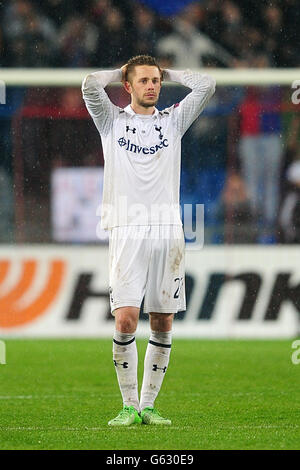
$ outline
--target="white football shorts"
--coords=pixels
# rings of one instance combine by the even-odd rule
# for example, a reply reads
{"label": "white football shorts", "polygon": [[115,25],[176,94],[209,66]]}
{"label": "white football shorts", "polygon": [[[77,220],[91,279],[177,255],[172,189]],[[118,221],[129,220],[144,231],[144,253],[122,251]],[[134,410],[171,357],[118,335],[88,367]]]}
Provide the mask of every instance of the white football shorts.
{"label": "white football shorts", "polygon": [[109,243],[109,273],[110,289],[109,287],[111,312],[120,307],[131,306],[140,308],[143,298],[144,302],[143,311],[147,313],[175,313],[186,309],[185,288],[185,273],[184,263],[185,245],[183,229],[181,225],[153,225],[149,226],[128,226],[116,227],[110,230]]}

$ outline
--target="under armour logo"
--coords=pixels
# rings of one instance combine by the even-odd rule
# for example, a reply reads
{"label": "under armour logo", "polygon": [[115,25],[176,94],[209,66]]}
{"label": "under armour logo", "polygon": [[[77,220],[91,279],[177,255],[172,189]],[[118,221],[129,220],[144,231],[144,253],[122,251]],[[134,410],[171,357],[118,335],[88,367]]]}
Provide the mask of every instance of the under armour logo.
{"label": "under armour logo", "polygon": [[158,366],[157,364],[153,364],[153,369],[152,369],[153,371],[162,370],[164,374],[166,372],[167,368],[166,366],[162,368],[158,367]]}
{"label": "under armour logo", "polygon": [[159,139],[162,140],[163,136],[163,134],[161,132],[161,128],[162,130],[161,125],[159,128],[156,124],[155,126],[155,130],[159,132]]}
{"label": "under armour logo", "polygon": [[127,124],[126,128],[126,132],[131,131],[132,131],[133,134],[137,133],[136,132],[136,128],[132,128],[132,130]]}
{"label": "under armour logo", "polygon": [[128,362],[118,363],[117,361],[113,360],[115,366],[116,368],[119,364],[120,365],[125,369],[129,368],[128,367]]}

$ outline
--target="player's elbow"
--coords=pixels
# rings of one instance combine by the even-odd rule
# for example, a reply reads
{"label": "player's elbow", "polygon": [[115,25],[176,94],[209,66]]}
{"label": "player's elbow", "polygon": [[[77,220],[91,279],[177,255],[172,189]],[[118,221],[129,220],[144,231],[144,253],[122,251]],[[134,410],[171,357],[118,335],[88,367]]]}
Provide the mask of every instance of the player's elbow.
{"label": "player's elbow", "polygon": [[216,81],[212,76],[205,74],[203,75],[201,74],[197,82],[197,84],[195,84],[194,91],[200,95],[201,96],[206,96],[210,97],[215,93],[216,85]]}
{"label": "player's elbow", "polygon": [[93,89],[93,88],[95,84],[95,79],[92,73],[90,73],[83,79],[81,88],[83,96]]}
{"label": "player's elbow", "polygon": [[81,89],[83,96],[84,96],[88,88],[87,83],[87,82],[89,75],[88,75],[85,77],[84,78],[82,82]]}
{"label": "player's elbow", "polygon": [[207,93],[211,96],[215,93],[216,87],[216,80],[211,76],[210,75],[206,75],[205,77],[206,83]]}

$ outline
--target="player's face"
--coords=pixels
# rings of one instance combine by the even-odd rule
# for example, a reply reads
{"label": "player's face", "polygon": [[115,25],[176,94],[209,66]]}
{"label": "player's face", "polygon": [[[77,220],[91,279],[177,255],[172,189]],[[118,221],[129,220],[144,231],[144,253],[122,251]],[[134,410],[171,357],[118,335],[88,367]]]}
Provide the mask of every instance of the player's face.
{"label": "player's face", "polygon": [[132,96],[132,101],[138,104],[138,105],[146,108],[154,106],[158,101],[161,88],[161,78],[159,69],[155,66],[150,66],[147,65],[143,66],[135,66],[134,72],[130,78],[130,90],[128,90]]}

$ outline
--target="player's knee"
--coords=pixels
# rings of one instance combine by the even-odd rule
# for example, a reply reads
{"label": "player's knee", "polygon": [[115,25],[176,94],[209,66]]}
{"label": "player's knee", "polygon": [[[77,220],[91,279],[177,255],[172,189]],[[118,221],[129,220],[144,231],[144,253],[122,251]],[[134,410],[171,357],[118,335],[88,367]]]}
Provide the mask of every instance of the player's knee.
{"label": "player's knee", "polygon": [[123,333],[133,333],[136,329],[134,322],[130,319],[126,319],[122,318],[123,319],[120,319],[116,326],[117,326],[117,330]]}
{"label": "player's knee", "polygon": [[132,333],[136,331],[138,318],[138,314],[136,310],[124,308],[120,308],[115,311],[115,315],[116,327],[117,330],[123,333]]}
{"label": "player's knee", "polygon": [[150,325],[152,330],[155,331],[166,332],[171,330],[174,316],[174,314],[168,314],[150,313]]}

